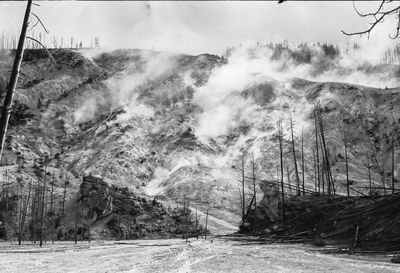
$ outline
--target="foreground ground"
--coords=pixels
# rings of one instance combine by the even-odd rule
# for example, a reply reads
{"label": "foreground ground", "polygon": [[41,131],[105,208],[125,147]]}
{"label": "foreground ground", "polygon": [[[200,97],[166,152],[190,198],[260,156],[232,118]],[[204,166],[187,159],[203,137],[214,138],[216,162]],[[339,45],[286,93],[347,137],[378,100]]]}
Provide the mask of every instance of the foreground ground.
{"label": "foreground ground", "polygon": [[212,238],[213,242],[204,239],[192,240],[188,243],[183,240],[176,239],[162,240],[146,240],[111,242],[94,242],[75,245],[71,243],[58,243],[54,245],[48,244],[41,249],[37,246],[29,245],[17,246],[11,243],[3,243],[0,247],[0,272],[108,272],[240,272],[364,272],[400,272],[400,265],[390,263],[390,256],[363,256],[322,254],[312,247],[299,245],[265,244],[252,243],[244,240],[232,240],[232,238]]}

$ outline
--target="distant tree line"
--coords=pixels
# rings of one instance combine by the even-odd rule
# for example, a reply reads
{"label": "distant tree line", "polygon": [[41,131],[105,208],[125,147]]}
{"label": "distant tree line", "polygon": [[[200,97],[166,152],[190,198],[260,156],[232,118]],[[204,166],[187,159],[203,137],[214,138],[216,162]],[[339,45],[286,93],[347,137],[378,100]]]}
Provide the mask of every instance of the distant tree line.
{"label": "distant tree line", "polygon": [[[30,36],[39,42],[47,48],[58,48],[69,49],[92,48],[100,48],[100,37],[96,36],[92,37],[90,43],[86,43],[72,36],[70,37],[61,37],[54,35],[50,35],[45,32],[37,32],[33,31]],[[0,50],[14,50],[17,48],[18,36],[14,33],[7,33],[3,31],[0,37]],[[37,49],[41,48],[41,45],[32,40],[27,40],[25,44],[25,49]]]}

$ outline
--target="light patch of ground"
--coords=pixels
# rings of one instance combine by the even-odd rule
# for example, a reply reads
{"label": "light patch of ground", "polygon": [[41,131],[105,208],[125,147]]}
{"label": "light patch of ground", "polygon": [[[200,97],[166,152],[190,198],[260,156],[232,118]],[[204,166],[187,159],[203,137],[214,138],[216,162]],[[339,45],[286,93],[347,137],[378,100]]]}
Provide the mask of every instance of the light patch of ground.
{"label": "light patch of ground", "polygon": [[243,240],[232,240],[228,238],[212,238],[213,242],[202,239],[193,239],[188,243],[183,240],[176,239],[162,240],[144,240],[113,242],[95,241],[90,245],[86,242],[76,245],[70,242],[55,243],[55,245],[47,244],[41,249],[36,245],[29,245],[18,246],[13,243],[3,243],[0,247],[0,272],[39,272],[43,273],[66,272],[138,272],[142,273],[165,272],[279,272],[341,272],[345,273],[400,272],[400,265],[389,263],[390,257],[386,256],[370,256],[330,255],[318,253],[311,247],[299,245],[265,244],[250,243]]}

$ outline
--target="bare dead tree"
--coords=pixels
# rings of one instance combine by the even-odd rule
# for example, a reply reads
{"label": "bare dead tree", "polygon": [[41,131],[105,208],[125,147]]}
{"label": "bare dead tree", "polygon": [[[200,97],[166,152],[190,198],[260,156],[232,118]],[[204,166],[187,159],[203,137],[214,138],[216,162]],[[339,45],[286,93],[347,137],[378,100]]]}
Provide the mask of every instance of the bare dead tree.
{"label": "bare dead tree", "polygon": [[283,153],[282,130],[282,119],[279,119],[278,122],[277,126],[279,146],[280,154],[280,174],[281,174],[280,178],[281,190],[281,203],[282,216],[281,214],[282,220],[282,227],[284,227],[285,211],[284,183],[284,178],[283,159]]}
{"label": "bare dead tree", "polygon": [[67,170],[65,173],[64,187],[63,192],[62,208],[62,215],[60,216],[64,217],[65,207],[66,192],[66,188],[68,183]]}
{"label": "bare dead tree", "polygon": [[46,190],[46,183],[47,171],[47,167],[49,159],[48,155],[46,155],[44,159],[44,169],[43,186],[43,190],[41,202],[41,206],[40,225],[40,244],[41,248],[43,244],[43,226],[45,214],[45,208]]}
{"label": "bare dead tree", "polygon": [[242,222],[246,221],[245,220],[245,213],[246,215],[245,206],[245,155],[243,151],[241,158],[241,164],[242,184]]}
{"label": "bare dead tree", "polygon": [[51,217],[52,235],[52,244],[54,244],[54,240],[55,224],[55,210],[54,197],[54,193],[55,175],[53,170],[52,182],[51,185],[50,204],[50,213]]}
{"label": "bare dead tree", "polygon": [[206,212],[206,216],[205,231],[205,240],[207,239],[208,227],[208,222],[209,208],[207,208]]}
{"label": "bare dead tree", "polygon": [[353,5],[354,9],[358,15],[358,16],[371,19],[370,26],[366,29],[356,32],[346,32],[342,30],[342,33],[348,36],[357,35],[367,35],[368,38],[371,32],[379,23],[383,23],[385,18],[391,16],[395,16],[397,23],[396,30],[394,35],[389,35],[389,38],[394,39],[399,38],[400,30],[400,5],[396,4],[394,5],[392,4],[396,2],[392,0],[381,0],[378,8],[374,11],[366,13],[363,13],[358,10],[355,5],[355,3],[353,0]]}
{"label": "bare dead tree", "polygon": [[305,195],[305,170],[304,153],[304,133],[302,129],[301,140],[301,151],[302,167],[302,194]]}
{"label": "bare dead tree", "polygon": [[77,240],[78,224],[78,220],[79,204],[79,200],[77,200],[75,206],[75,221],[74,236],[74,240],[75,244],[77,244]]}
{"label": "bare dead tree", "polygon": [[317,173],[317,169],[316,171],[317,168],[315,151],[313,151],[313,159],[314,175],[314,189],[316,194],[318,191]]}
{"label": "bare dead tree", "polygon": [[292,189],[291,185],[290,178],[289,166],[287,165],[286,164],[287,177],[289,190],[290,194],[292,193]]}
{"label": "bare dead tree", "polygon": [[28,193],[26,199],[25,197],[25,202],[23,202],[23,208],[20,222],[19,226],[18,239],[18,244],[21,245],[24,225],[25,225],[25,221],[30,201],[32,184],[33,183],[29,182]]}
{"label": "bare dead tree", "polygon": [[391,176],[392,190],[392,194],[395,194],[395,190],[394,173],[395,155],[395,140],[394,138],[395,134],[393,131],[392,136],[392,140],[391,157]]}
{"label": "bare dead tree", "polygon": [[298,172],[297,160],[296,155],[295,143],[293,129],[293,122],[291,114],[290,117],[290,122],[291,138],[292,152],[294,163],[295,173],[296,181],[297,195],[300,195],[300,180]]}
{"label": "bare dead tree", "polygon": [[37,200],[39,197],[39,188],[38,179],[37,181],[34,195],[32,198],[31,212],[32,230],[33,234],[32,239],[33,243],[36,243],[36,236],[37,210]]}
{"label": "bare dead tree", "polygon": [[339,118],[342,124],[342,134],[344,146],[345,156],[345,161],[346,177],[346,181],[347,195],[349,198],[350,194],[350,186],[349,177],[348,158],[348,130],[343,118],[342,117],[340,114]]}
{"label": "bare dead tree", "polygon": [[24,47],[26,36],[27,29],[29,22],[30,13],[31,13],[32,0],[28,0],[23,21],[22,28],[19,40],[15,58],[10,78],[8,85],[6,94],[1,112],[0,123],[0,161],[2,155],[8,124],[11,112],[11,108],[13,100],[15,90],[20,72],[20,68],[24,51]]}
{"label": "bare dead tree", "polygon": [[254,206],[254,210],[257,216],[257,209],[256,186],[256,164],[254,157],[254,153],[252,153],[251,162],[251,170],[252,174],[253,188]]}
{"label": "bare dead tree", "polygon": [[325,134],[324,129],[322,116],[319,102],[317,102],[315,106],[316,110],[317,122],[318,124],[321,141],[322,147],[323,162],[324,168],[324,172],[326,176],[327,188],[328,195],[331,195],[333,189],[334,192],[334,185],[329,162],[328,151],[325,138]]}
{"label": "bare dead tree", "polygon": [[371,174],[371,170],[370,159],[369,154],[367,158],[368,160],[368,171],[369,187],[369,192],[371,195],[372,191],[372,187]]}
{"label": "bare dead tree", "polygon": [[391,141],[392,146],[391,149],[391,178],[392,190],[392,194],[395,194],[395,181],[394,177],[395,161],[395,137],[398,126],[398,122],[396,122],[392,112],[391,111],[391,116],[393,121],[393,125]]}

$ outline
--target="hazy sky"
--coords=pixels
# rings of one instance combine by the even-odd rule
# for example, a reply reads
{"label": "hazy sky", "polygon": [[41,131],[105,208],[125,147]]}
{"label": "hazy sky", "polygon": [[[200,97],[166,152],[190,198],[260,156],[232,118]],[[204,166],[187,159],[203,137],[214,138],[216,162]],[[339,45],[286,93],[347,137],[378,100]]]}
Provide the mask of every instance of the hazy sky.
{"label": "hazy sky", "polygon": [[[279,5],[276,1],[262,2],[234,2],[230,1],[218,2],[191,2],[187,1],[177,2],[128,2],[104,1],[100,2],[62,1],[39,1],[40,7],[33,6],[34,12],[40,17],[50,31],[50,35],[62,36],[68,40],[71,35],[89,45],[92,36],[99,36],[101,45],[105,47],[118,48],[145,48],[197,54],[207,52],[220,54],[226,46],[251,41],[277,41],[286,39],[293,41],[316,41],[336,43],[345,43],[351,39],[341,34],[340,30],[353,31],[358,31],[368,26],[368,20],[358,17],[353,9],[351,1],[335,2],[292,1]],[[0,31],[11,32],[19,32],[26,3],[2,1],[0,5]],[[395,27],[394,22],[387,20],[371,36],[367,43],[378,43],[389,42],[387,36]],[[379,5],[379,1],[355,2],[361,11],[370,11]],[[40,31],[38,26],[35,31]]]}

